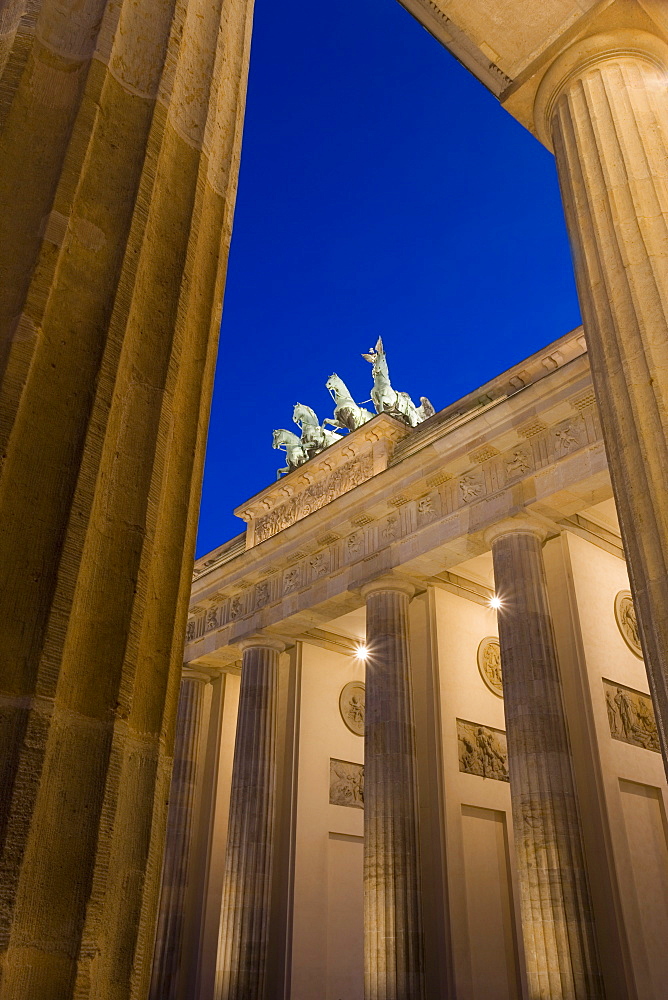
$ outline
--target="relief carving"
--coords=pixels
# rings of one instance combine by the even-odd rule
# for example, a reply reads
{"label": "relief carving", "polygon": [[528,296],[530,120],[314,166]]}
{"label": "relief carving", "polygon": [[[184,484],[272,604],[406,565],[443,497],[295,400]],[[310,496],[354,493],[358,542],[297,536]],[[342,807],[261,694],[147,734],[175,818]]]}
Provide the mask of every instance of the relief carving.
{"label": "relief carving", "polygon": [[570,425],[560,428],[555,431],[555,439],[558,451],[562,454],[568,453],[580,447],[580,440]]}
{"label": "relief carving", "polygon": [[651,699],[649,695],[603,679],[610,732],[613,738],[629,744],[659,753],[660,749],[658,733]]}
{"label": "relief carving", "polygon": [[373,463],[371,453],[352,460],[335,470],[321,481],[309,486],[298,495],[283,503],[255,522],[255,543],[264,541],[290,525],[324,506],[334,499],[370,478],[373,473]]}
{"label": "relief carving", "polygon": [[486,637],[480,642],[477,653],[477,660],[479,671],[484,682],[491,691],[498,696],[503,697],[501,658],[499,639],[495,637]]}
{"label": "relief carving", "polygon": [[620,632],[627,645],[635,655],[642,658],[642,651],[639,634],[638,622],[632,596],[630,591],[621,591],[615,596],[614,608],[615,618]]}
{"label": "relief carving", "polygon": [[362,534],[359,532],[355,532],[347,538],[347,549],[349,556],[353,557],[362,553]]}
{"label": "relief carving", "polygon": [[459,758],[459,771],[483,777],[505,781],[509,781],[506,736],[504,731],[457,719],[457,727]]}
{"label": "relief carving", "polygon": [[207,609],[205,623],[205,630],[209,631],[217,628],[219,623],[218,618],[218,607],[214,606]]}
{"label": "relief carving", "polygon": [[330,783],[329,800],[330,804],[358,808],[364,808],[364,768],[361,764],[330,758]]}
{"label": "relief carving", "polygon": [[466,503],[470,502],[482,495],[484,488],[482,481],[475,474],[468,474],[461,478],[459,484],[462,500]]}
{"label": "relief carving", "polygon": [[531,469],[531,461],[528,452],[522,448],[518,448],[513,451],[510,460],[506,462],[506,470],[508,477],[523,474]]}
{"label": "relief carving", "polygon": [[242,595],[237,595],[230,600],[230,620],[235,620],[244,614],[244,603]]}
{"label": "relief carving", "polygon": [[270,588],[269,581],[262,581],[256,586],[255,604],[257,608],[261,608],[269,602],[270,598]]}
{"label": "relief carving", "polygon": [[391,542],[399,537],[399,518],[395,515],[388,517],[381,531],[381,537],[384,542]]}
{"label": "relief carving", "polygon": [[283,593],[288,594],[298,589],[300,585],[300,577],[301,575],[299,566],[295,566],[286,570],[283,577]]}
{"label": "relief carving", "polygon": [[433,496],[427,495],[419,500],[417,504],[417,513],[419,521],[432,520],[438,516],[434,503]]}
{"label": "relief carving", "polygon": [[364,736],[365,700],[365,684],[360,681],[353,681],[346,684],[341,691],[339,699],[339,707],[341,716],[347,728],[358,736]]}
{"label": "relief carving", "polygon": [[325,576],[329,571],[329,553],[319,552],[310,558],[309,562],[314,576],[319,578]]}
{"label": "relief carving", "polygon": [[196,634],[196,624],[194,619],[190,619],[187,623],[186,628],[186,642],[188,643],[194,641]]}

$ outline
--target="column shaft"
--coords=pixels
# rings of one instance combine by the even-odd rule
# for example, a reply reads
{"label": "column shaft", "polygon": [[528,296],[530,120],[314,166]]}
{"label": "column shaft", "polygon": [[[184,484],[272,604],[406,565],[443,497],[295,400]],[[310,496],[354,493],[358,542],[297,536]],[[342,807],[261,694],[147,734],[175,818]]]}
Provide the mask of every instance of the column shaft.
{"label": "column shaft", "polygon": [[584,860],[584,854],[554,638],[548,605],[540,537],[527,530],[498,535],[492,545],[496,590],[502,604],[498,614],[513,819],[529,990],[532,1000],[593,1000],[604,996],[593,926],[593,917]]}
{"label": "column shaft", "polygon": [[58,0],[16,4],[0,46],[0,385],[0,620],[0,998],[139,1000],[148,993],[182,654],[206,431],[238,162],[252,7],[250,0],[82,0],[69,18]]}
{"label": "column shaft", "polygon": [[[583,68],[557,66],[543,86],[542,98],[551,127],[595,387],[612,480],[666,766],[668,762],[668,506],[665,501],[668,460],[668,106],[665,87],[668,46],[643,32],[594,37],[565,55]],[[555,96],[547,96],[559,77],[562,85]]]}
{"label": "column shaft", "polygon": [[368,653],[366,669],[364,832],[365,1000],[421,1000],[424,996],[423,943],[420,895],[417,776],[408,639],[408,614],[409,592],[389,587],[385,589],[374,589],[366,594],[366,633]]}
{"label": "column shaft", "polygon": [[166,841],[150,996],[151,1000],[176,1000],[179,995],[183,939],[192,852],[192,838],[195,825],[194,811],[196,802],[198,780],[201,763],[199,758],[205,690],[208,682],[207,675],[189,675],[182,678],[177,719],[173,772],[171,782]]}
{"label": "column shaft", "polygon": [[272,875],[273,871],[276,785],[277,723],[279,645],[250,645],[244,649],[238,719],[234,754],[222,908],[219,964],[221,983],[216,1000],[268,1000],[270,985],[267,980]]}

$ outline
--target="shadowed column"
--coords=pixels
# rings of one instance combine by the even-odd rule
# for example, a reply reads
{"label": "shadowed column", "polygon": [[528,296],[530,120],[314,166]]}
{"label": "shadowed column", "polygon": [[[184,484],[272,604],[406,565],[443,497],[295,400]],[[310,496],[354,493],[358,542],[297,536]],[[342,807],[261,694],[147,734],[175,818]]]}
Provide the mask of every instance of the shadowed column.
{"label": "shadowed column", "polygon": [[3,6],[0,46],[0,439],[0,998],[143,1000],[149,989],[176,715],[203,461],[238,167],[252,14],[251,0],[19,0]]}
{"label": "shadowed column", "polygon": [[514,833],[530,1000],[595,1000],[604,996],[593,925],[593,920],[557,658],[547,598],[540,529],[512,521],[492,529],[488,536],[492,544],[496,593],[501,603],[498,616]]}
{"label": "shadowed column", "polygon": [[219,951],[220,986],[217,992],[217,1000],[268,1000],[271,984],[267,980],[271,891],[274,855],[276,780],[278,678],[279,656],[285,644],[265,637],[258,637],[244,641],[239,707],[232,776]]}
{"label": "shadowed column", "polygon": [[548,71],[539,89],[535,111],[536,125],[546,144],[553,142],[570,238],[596,396],[652,693],[665,763],[668,773],[668,505],[665,501],[668,455],[668,44],[645,31],[622,30],[590,37],[572,45]]}
{"label": "shadowed column", "polygon": [[201,765],[199,758],[205,690],[210,675],[187,669],[184,673],[181,683],[175,742],[174,765],[171,782],[165,853],[150,996],[152,1000],[176,1000],[179,994],[179,983],[193,835],[198,776]]}
{"label": "shadowed column", "polygon": [[417,775],[408,642],[408,606],[415,589],[410,584],[388,578],[368,584],[362,591],[366,601],[366,641],[368,653],[366,669],[364,824],[364,874],[365,1000],[421,1000],[424,996],[423,943],[421,915],[418,828]]}

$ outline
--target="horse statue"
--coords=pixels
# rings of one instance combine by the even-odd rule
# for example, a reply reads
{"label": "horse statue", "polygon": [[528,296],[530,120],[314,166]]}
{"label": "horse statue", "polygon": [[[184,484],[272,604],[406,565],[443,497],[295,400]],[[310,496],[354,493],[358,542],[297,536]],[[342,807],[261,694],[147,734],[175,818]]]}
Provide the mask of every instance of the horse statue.
{"label": "horse statue", "polygon": [[284,450],[286,454],[287,464],[285,468],[277,470],[277,479],[280,479],[282,475],[290,473],[307,461],[310,457],[302,445],[300,438],[292,432],[286,429],[275,429],[273,432],[273,438],[272,447],[275,449]]}
{"label": "horse statue", "polygon": [[312,408],[296,402],[293,412],[293,422],[299,426],[301,433],[301,445],[310,459],[340,439],[340,435],[333,431],[325,429],[324,424],[320,425],[319,419]]}
{"label": "horse statue", "polygon": [[327,424],[350,431],[354,431],[373,417],[372,413],[356,404],[346,385],[338,375],[334,373],[327,379],[326,386],[335,403],[334,418],[325,418],[323,425]]}
{"label": "horse statue", "polygon": [[435,413],[434,408],[426,397],[421,397],[421,407],[416,407],[408,393],[397,391],[393,389],[390,381],[387,361],[381,336],[374,347],[366,354],[361,355],[374,366],[372,370],[374,385],[371,391],[371,397],[377,413],[386,412],[405,421],[409,426],[414,427]]}

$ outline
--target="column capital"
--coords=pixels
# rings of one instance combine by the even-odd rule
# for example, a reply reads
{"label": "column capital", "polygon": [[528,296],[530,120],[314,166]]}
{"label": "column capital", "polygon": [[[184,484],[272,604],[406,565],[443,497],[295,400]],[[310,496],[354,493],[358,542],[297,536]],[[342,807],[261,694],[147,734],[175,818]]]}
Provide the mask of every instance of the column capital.
{"label": "column capital", "polygon": [[243,654],[247,649],[258,648],[265,648],[274,650],[281,654],[286,648],[286,644],[282,641],[274,637],[260,634],[249,637],[239,640],[237,644]]}
{"label": "column capital", "polygon": [[607,61],[623,58],[631,58],[645,62],[663,72],[668,71],[668,43],[658,36],[649,32],[632,28],[623,28],[616,31],[600,33],[578,40],[559,55],[546,72],[537,91],[534,103],[534,124],[539,138],[548,148],[552,149],[552,115],[558,99],[570,83],[589,70]]}
{"label": "column capital", "polygon": [[548,535],[548,529],[542,524],[527,515],[520,515],[520,516],[503,520],[493,525],[484,532],[484,541],[491,547],[495,540],[504,535],[521,533],[534,535],[538,537],[542,543]]}
{"label": "column capital", "polygon": [[378,578],[366,584],[361,587],[361,593],[365,600],[369,596],[376,593],[385,592],[395,592],[402,593],[411,598],[414,596],[416,589],[414,585],[408,581],[390,575],[386,575]]}
{"label": "column capital", "polygon": [[182,670],[182,680],[194,680],[201,681],[208,684],[212,679],[213,671],[211,671],[205,667],[196,666],[192,667],[185,663]]}

